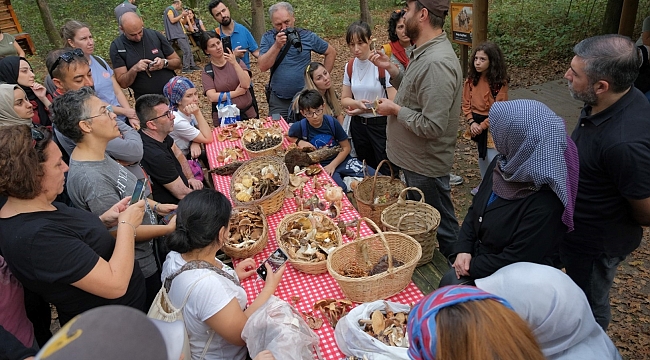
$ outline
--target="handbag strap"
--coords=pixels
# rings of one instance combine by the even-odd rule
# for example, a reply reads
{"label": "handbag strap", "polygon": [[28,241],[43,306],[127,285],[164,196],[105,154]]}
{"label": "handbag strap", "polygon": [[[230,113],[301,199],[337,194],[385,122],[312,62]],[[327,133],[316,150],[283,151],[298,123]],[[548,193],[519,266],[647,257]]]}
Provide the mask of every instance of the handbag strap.
{"label": "handbag strap", "polygon": [[242,287],[238,279],[237,279],[231,275],[206,261],[200,260],[195,260],[185,263],[181,268],[171,275],[165,279],[164,285],[167,292],[169,292],[173,279],[185,271],[199,269],[209,269],[226,278],[233,282],[236,286]]}
{"label": "handbag strap", "polygon": [[274,64],[270,70],[269,84],[270,84],[274,73],[277,69],[287,54],[291,45],[290,46],[290,42],[287,41],[282,49],[282,51],[278,56],[275,61]]}

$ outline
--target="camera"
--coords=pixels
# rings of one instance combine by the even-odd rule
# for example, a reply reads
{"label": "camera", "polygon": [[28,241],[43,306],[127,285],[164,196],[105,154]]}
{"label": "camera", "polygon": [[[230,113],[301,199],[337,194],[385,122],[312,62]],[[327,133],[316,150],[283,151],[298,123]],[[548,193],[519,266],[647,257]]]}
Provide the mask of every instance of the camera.
{"label": "camera", "polygon": [[302,51],[302,45],[301,41],[300,36],[297,29],[290,27],[288,27],[283,31],[287,37],[287,42],[300,51]]}

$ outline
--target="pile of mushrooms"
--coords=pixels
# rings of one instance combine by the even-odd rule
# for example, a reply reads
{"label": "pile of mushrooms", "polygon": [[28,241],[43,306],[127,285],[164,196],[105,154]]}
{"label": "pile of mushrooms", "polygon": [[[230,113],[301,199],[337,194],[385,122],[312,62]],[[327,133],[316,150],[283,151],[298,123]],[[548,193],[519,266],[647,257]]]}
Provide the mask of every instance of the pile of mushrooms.
{"label": "pile of mushrooms", "polygon": [[386,344],[385,345],[408,348],[407,323],[408,313],[401,312],[395,313],[393,312],[387,303],[385,303],[385,309],[383,312],[379,310],[375,310],[372,314],[370,319],[359,319],[359,325],[364,327],[364,332]]}
{"label": "pile of mushrooms", "polygon": [[324,317],[328,320],[333,329],[335,327],[339,320],[344,316],[351,310],[352,302],[346,299],[335,299],[327,298],[316,301],[313,306],[313,311],[320,311]]}
{"label": "pile of mushrooms", "polygon": [[262,216],[259,212],[249,209],[235,209],[230,218],[230,230],[228,243],[225,245],[239,249],[246,248],[251,246],[260,239],[263,233],[264,227]]}
{"label": "pile of mushrooms", "polygon": [[337,227],[330,222],[325,220],[324,214],[316,213],[311,213],[306,217],[302,217],[289,223],[285,232],[281,235],[279,240],[283,243],[290,258],[294,260],[299,260],[313,262],[325,261],[327,257],[338,245],[335,235]]}
{"label": "pile of mushrooms", "polygon": [[236,200],[243,202],[247,202],[259,199],[267,195],[272,193],[280,187],[279,172],[274,165],[270,164],[261,169],[260,173],[255,175],[250,174],[246,174],[241,177],[240,181],[234,184],[233,187],[236,193]]}

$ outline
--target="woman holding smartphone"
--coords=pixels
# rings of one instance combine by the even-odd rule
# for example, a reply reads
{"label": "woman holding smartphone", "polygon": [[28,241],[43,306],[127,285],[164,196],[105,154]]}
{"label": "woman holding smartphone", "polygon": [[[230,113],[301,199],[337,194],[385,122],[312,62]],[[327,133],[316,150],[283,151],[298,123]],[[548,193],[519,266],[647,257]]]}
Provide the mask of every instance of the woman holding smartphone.
{"label": "woman holding smartphone", "polygon": [[[76,207],[97,214],[103,213],[114,203],[129,196],[141,197],[142,191],[137,191],[138,179],[129,171],[105,153],[108,142],[120,135],[116,116],[111,107],[96,96],[91,88],[85,87],[77,91],[69,91],[55,100],[52,107],[58,130],[77,144],[71,154],[67,182],[68,195]],[[167,225],[157,225],[156,214],[164,216],[176,208],[174,204],[161,204],[151,200],[146,200],[145,215],[138,228],[135,246],[135,257],[145,277],[147,301],[145,306],[149,307],[161,287],[160,274],[153,249],[153,240],[169,233],[175,229],[174,220]],[[144,184],[140,184],[141,190],[147,191]]]}
{"label": "woman holding smartphone", "polygon": [[247,308],[247,295],[239,282],[256,273],[254,260],[249,258],[242,261],[233,269],[224,264],[215,257],[216,252],[223,246],[229,235],[229,221],[232,208],[229,200],[220,192],[210,189],[204,189],[191,192],[179,202],[177,210],[176,230],[167,237],[167,244],[171,251],[168,255],[163,267],[162,280],[166,287],[172,304],[179,309],[186,299],[186,302],[182,309],[185,325],[188,332],[192,357],[197,358],[203,354],[205,360],[246,360],[247,350],[241,334],[248,317],[263,305],[276,290],[286,266],[282,265],[275,273],[269,264],[265,262],[266,276],[265,285],[254,301]]}

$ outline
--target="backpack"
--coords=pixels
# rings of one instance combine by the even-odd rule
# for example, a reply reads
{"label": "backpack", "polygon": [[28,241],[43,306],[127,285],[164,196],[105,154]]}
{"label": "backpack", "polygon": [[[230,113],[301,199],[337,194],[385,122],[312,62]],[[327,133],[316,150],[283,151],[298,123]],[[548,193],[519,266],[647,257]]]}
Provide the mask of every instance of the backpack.
{"label": "backpack", "polygon": [[[304,118],[300,120],[301,134],[301,140],[306,141],[308,141],[308,135],[307,120],[308,119]],[[333,136],[335,133],[335,127],[334,120],[332,116],[324,116],[324,120],[325,118],[328,120],[328,124],[330,128],[332,130]]]}
{"label": "backpack", "polygon": [[641,44],[638,48],[641,53],[643,62],[639,70],[639,73],[634,83],[635,87],[637,87],[641,92],[645,93],[650,91],[650,63],[648,51],[647,47]]}
{"label": "backpack", "polygon": [[108,65],[103,59],[95,55],[91,55],[104,69],[108,71],[109,66]]}
{"label": "backpack", "polygon": [[[383,88],[386,96],[387,96],[385,75],[386,71],[384,68],[383,71],[380,68],[379,75],[379,81]],[[351,58],[348,62],[346,66],[346,71],[351,84],[352,78],[352,71],[353,63],[355,58]]]}

